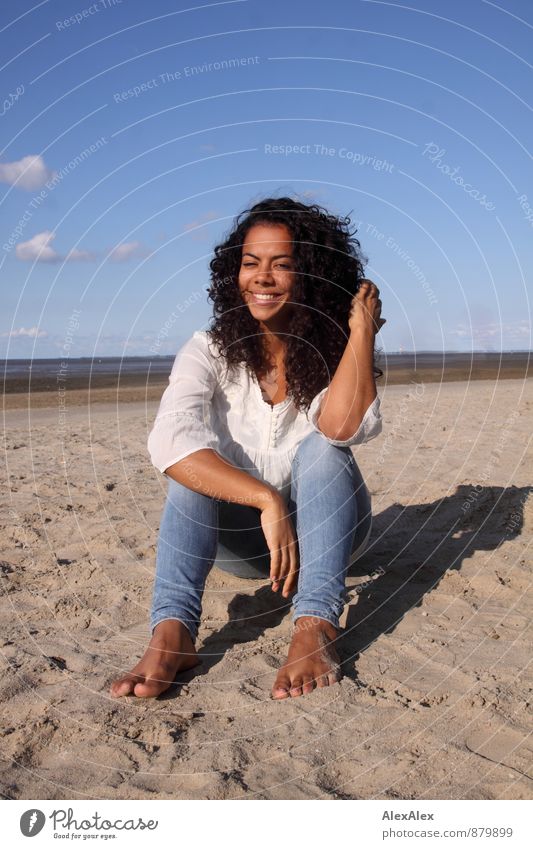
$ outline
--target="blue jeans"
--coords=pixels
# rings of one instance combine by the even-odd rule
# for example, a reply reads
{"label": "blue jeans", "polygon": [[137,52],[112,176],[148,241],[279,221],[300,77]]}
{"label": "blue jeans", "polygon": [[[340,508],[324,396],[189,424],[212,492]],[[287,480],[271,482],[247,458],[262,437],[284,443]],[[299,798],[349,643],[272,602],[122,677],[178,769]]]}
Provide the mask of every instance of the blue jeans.
{"label": "blue jeans", "polygon": [[[317,616],[337,627],[346,601],[345,579],[354,551],[366,543],[361,534],[368,536],[371,523],[370,500],[361,474],[350,448],[331,445],[320,433],[313,431],[302,440],[293,459],[288,510],[298,538],[299,560],[298,587],[293,599],[293,621],[302,616]],[[194,643],[197,637],[200,620],[202,596],[208,574],[214,563],[227,563],[227,570],[239,575],[237,567],[243,564],[265,579],[269,577],[270,555],[261,526],[259,510],[239,503],[220,500],[196,492],[169,478],[168,493],[160,527],[151,617],[151,630],[162,620],[177,619],[187,626]]]}

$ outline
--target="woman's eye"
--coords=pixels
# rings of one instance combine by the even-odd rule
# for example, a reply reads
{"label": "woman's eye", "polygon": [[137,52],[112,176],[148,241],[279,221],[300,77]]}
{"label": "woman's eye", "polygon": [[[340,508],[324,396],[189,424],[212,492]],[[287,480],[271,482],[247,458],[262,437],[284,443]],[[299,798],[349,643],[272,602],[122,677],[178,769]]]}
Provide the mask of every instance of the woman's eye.
{"label": "woman's eye", "polygon": [[[244,267],[253,267],[257,264],[253,262],[243,262],[242,265]],[[279,264],[275,267],[282,269],[290,269],[291,266],[287,264]]]}

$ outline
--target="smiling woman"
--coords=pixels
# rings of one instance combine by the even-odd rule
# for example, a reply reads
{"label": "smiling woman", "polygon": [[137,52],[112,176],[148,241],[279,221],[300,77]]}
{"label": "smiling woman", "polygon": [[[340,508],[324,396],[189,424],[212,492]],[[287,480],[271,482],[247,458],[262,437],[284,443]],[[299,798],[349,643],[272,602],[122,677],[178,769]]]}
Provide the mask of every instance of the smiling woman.
{"label": "smiling woman", "polygon": [[383,324],[378,288],[363,276],[357,240],[350,238],[349,219],[340,220],[317,207],[284,198],[264,200],[241,217],[211,262],[214,317],[209,331],[196,331],[178,353],[147,445],[154,465],[169,478],[167,499],[160,528],[151,621],[152,639],[145,655],[132,672],[112,684],[112,695],[156,696],[169,686],[177,672],[193,668],[199,662],[195,647],[200,624],[203,588],[214,563],[236,574],[251,566],[253,575],[269,576],[272,590],[287,598],[293,593],[294,634],[287,662],[279,672],[271,694],[276,699],[298,696],[339,681],[338,657],[334,646],[345,601],[345,578],[349,564],[365,548],[371,517],[369,496],[350,447],[373,439],[381,430],[374,361],[375,334]]}
{"label": "smiling woman", "polygon": [[[350,230],[350,218],[334,216],[315,204],[304,204],[287,197],[265,199],[240,214],[227,238],[214,248],[215,256],[210,264],[212,283],[208,294],[214,305],[214,319],[208,332],[218,349],[230,364],[243,366],[255,375],[268,372],[283,350],[288,391],[299,409],[306,410],[317,393],[329,383],[343,355],[350,330],[349,323],[350,307],[363,279],[363,257],[359,242]],[[268,299],[269,303],[257,296],[261,294],[276,294],[281,300]],[[380,377],[383,373],[376,365],[373,351],[373,374]]]}
{"label": "smiling woman", "polygon": [[256,372],[256,376],[266,396],[273,404],[282,401],[286,396],[286,382],[284,362],[286,347],[286,338],[290,332],[290,321],[294,312],[292,300],[296,276],[294,270],[292,234],[284,224],[257,224],[249,230],[243,245],[241,266],[239,272],[238,282],[241,295],[251,314],[257,321],[262,335],[265,358],[270,364],[260,367]]}
{"label": "smiling woman", "polygon": [[294,286],[295,278],[293,258],[292,254],[293,248],[292,236],[288,228],[281,224],[262,224],[258,223],[250,229],[243,244],[241,265],[238,279],[240,291],[245,301],[250,305],[276,305],[290,301]]}

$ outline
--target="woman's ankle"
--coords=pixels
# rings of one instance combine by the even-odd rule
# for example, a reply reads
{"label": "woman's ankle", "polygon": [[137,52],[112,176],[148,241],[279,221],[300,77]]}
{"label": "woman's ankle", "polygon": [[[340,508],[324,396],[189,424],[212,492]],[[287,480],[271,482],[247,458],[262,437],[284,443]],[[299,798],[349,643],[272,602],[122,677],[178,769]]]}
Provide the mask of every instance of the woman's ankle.
{"label": "woman's ankle", "polygon": [[184,639],[191,642],[194,646],[194,639],[186,625],[181,620],[175,619],[165,619],[157,623],[152,630],[152,638],[176,641]]}

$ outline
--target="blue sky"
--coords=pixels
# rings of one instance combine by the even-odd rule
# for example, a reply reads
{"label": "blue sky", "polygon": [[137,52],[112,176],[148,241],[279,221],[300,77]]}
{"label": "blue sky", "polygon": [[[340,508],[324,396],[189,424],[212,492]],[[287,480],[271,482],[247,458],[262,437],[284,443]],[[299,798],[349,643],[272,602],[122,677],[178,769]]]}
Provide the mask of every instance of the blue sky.
{"label": "blue sky", "polygon": [[264,196],[289,194],[352,217],[368,262],[365,272],[379,286],[387,323],[377,339],[385,351],[424,349],[469,351],[531,349],[529,288],[533,254],[533,170],[530,153],[531,121],[533,6],[528,0],[461,0],[414,0],[413,5],[369,0],[317,4],[253,0],[214,3],[126,0],[20,3],[2,6],[0,27],[3,67],[0,269],[3,305],[0,321],[1,357],[171,354],[210,318],[208,264],[214,247],[228,231],[236,214]]}

